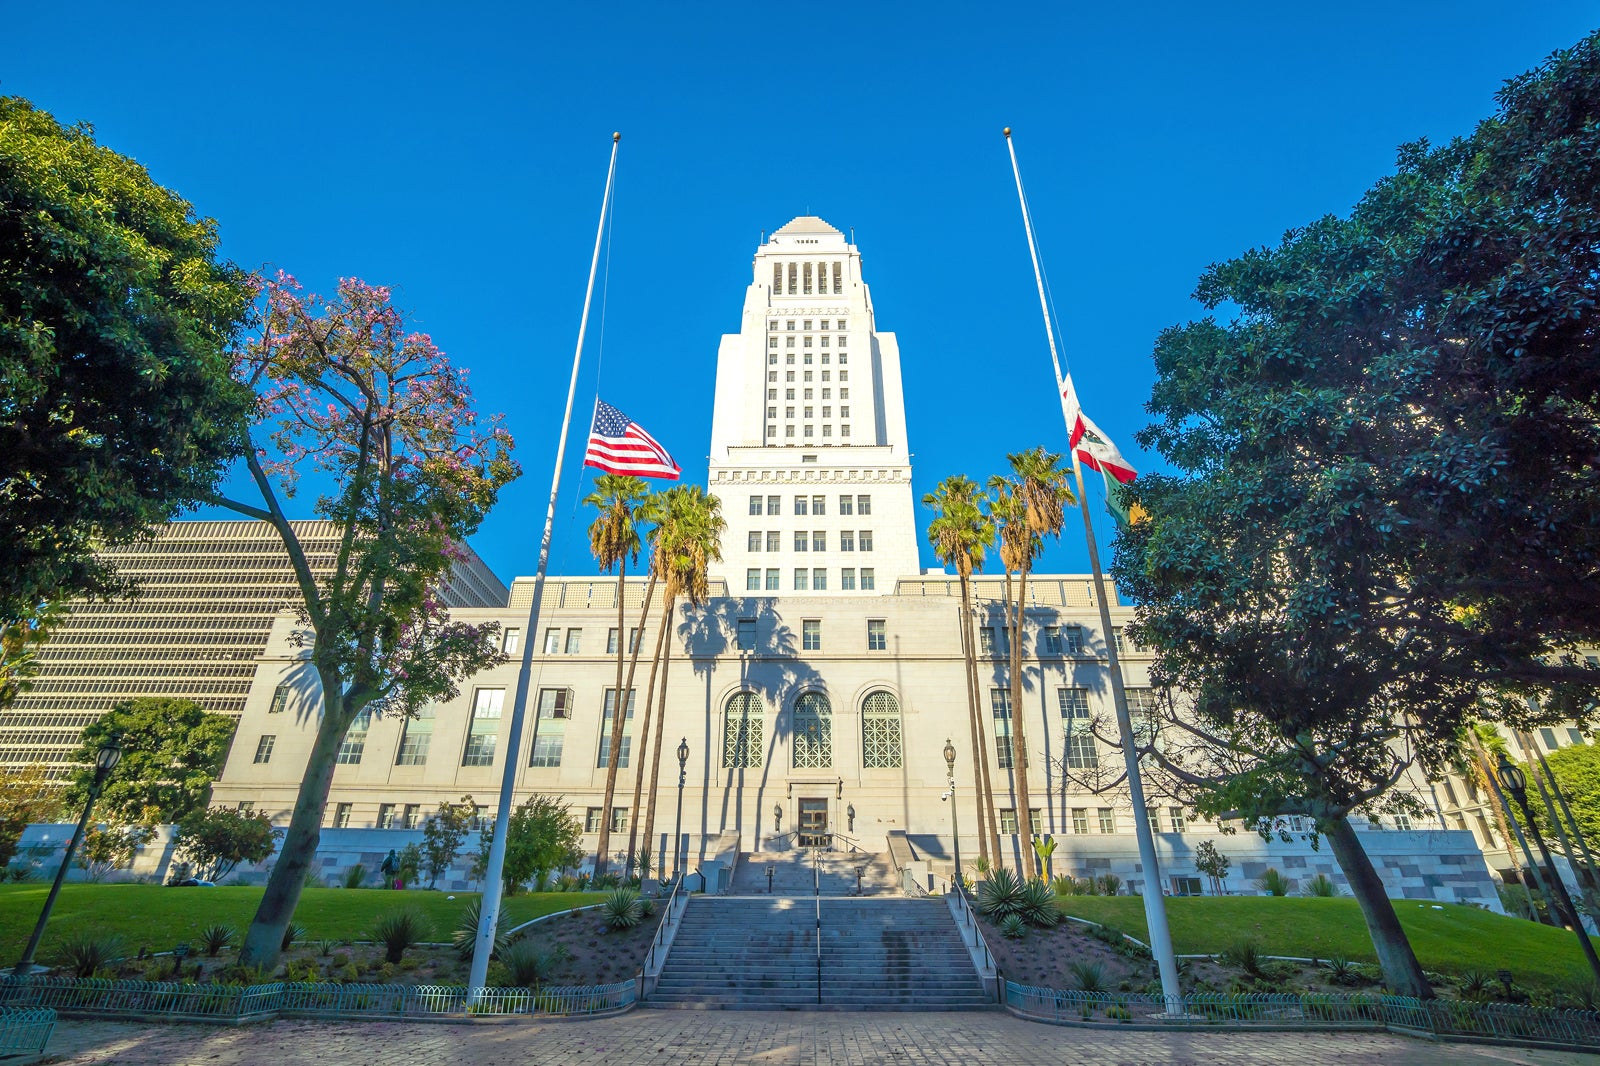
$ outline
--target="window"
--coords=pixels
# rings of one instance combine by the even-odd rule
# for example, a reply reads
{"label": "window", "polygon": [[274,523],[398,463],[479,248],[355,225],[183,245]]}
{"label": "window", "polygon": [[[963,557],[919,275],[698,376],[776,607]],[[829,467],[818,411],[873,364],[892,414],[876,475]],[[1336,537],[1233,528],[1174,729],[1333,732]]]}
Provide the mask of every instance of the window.
{"label": "window", "polygon": [[808,591],[810,571],[805,568],[797,568],[794,570],[793,585],[793,589],[797,591]]}
{"label": "window", "polygon": [[753,531],[748,532],[747,539],[747,551],[754,553],[761,551],[764,538],[761,531]]}
{"label": "window", "polygon": [[[604,701],[596,769],[607,769],[609,761],[617,689],[607,687],[604,691]],[[631,749],[631,723],[634,717],[636,690],[629,689],[623,725],[623,735],[617,762],[619,768],[628,768]]]}
{"label": "window", "polygon": [[857,497],[857,513],[860,515],[867,515],[871,514],[870,496],[866,495],[862,495]]}
{"label": "window", "polygon": [[760,515],[762,512],[762,497],[758,496],[751,496],[749,499],[749,514],[754,515]]}
{"label": "window", "polygon": [[[1410,830],[1414,828],[1412,821],[1409,815],[1402,813],[1397,813],[1393,816],[1396,830]],[[1174,832],[1182,832],[1178,828]]]}
{"label": "window", "polygon": [[520,649],[520,628],[507,628],[505,632],[502,647],[502,652],[508,655],[517,653]]}
{"label": "window", "polygon": [[1099,808],[1097,812],[1098,816],[1099,832],[1103,834],[1112,834],[1116,832],[1116,822],[1114,810],[1107,808]]}
{"label": "window", "polygon": [[820,516],[826,513],[826,500],[825,496],[817,495],[812,498],[812,514]]}
{"label": "window", "polygon": [[781,514],[781,496],[772,495],[767,497],[767,514],[770,516]]}
{"label": "window", "polygon": [[[839,380],[842,382],[848,380],[848,371],[842,369],[839,373]],[[840,363],[846,362],[846,357],[845,353],[840,353]]]}
{"label": "window", "polygon": [[253,762],[257,764],[264,764],[269,762],[275,745],[275,735],[263,735],[259,739]]}
{"label": "window", "polygon": [[1147,815],[1151,832],[1158,834],[1162,832],[1159,819],[1159,809],[1153,806],[1147,806]]}
{"label": "window", "polygon": [[872,568],[861,568],[859,572],[860,578],[860,588],[863,590],[875,590],[875,570]]}
{"label": "window", "polygon": [[787,439],[795,435],[795,427],[792,425],[786,425],[784,428],[784,434]]}
{"label": "window", "polygon": [[1170,831],[1176,834],[1184,834],[1187,826],[1184,808],[1174,806],[1168,810]]}
{"label": "window", "polygon": [[[841,405],[839,412],[840,418],[850,418],[850,407],[847,405]],[[848,436],[848,431],[841,434]],[[843,428],[847,430],[848,426]],[[840,390],[846,392],[848,390]]]}
{"label": "window", "polygon": [[778,348],[778,338],[775,336],[769,336],[769,348]]}
{"label": "window", "polygon": [[1041,636],[1041,655],[1058,656],[1062,654],[1062,646],[1059,627],[1051,626],[1043,628]]}
{"label": "window", "polygon": [[853,530],[841,530],[839,535],[840,539],[840,551],[855,551],[855,535]]}
{"label": "window", "polygon": [[585,833],[600,833],[602,825],[602,807],[586,807],[585,822]]}
{"label": "window", "polygon": [[1179,896],[1199,896],[1203,894],[1201,881],[1199,877],[1171,876],[1172,894]]}
{"label": "window", "polygon": [[582,632],[581,628],[568,628],[566,636],[566,654],[571,655],[575,655],[580,653]]}
{"label": "window", "polygon": [[854,568],[842,568],[840,574],[840,588],[843,590],[854,590],[856,587],[856,572]]}
{"label": "window", "polygon": [[565,722],[570,718],[571,690],[566,688],[547,688],[539,690],[538,697],[537,714],[534,727],[534,740],[529,761],[529,767],[559,767],[564,747]]}
{"label": "window", "polygon": [[613,807],[611,814],[611,833],[627,832],[629,824],[629,809],[625,807]]}
{"label": "window", "polygon": [[769,568],[766,572],[766,582],[765,589],[769,591],[778,591],[780,588],[780,570],[777,568]]}
{"label": "window", "polygon": [[1084,808],[1073,808],[1071,812],[1073,834],[1085,834],[1089,833],[1088,822],[1088,810]]}
{"label": "window", "polygon": [[1080,626],[1068,626],[1061,629],[1060,633],[1065,653],[1070,654],[1078,654],[1082,652],[1083,640],[1083,632]]}
{"label": "window", "polygon": [[851,429],[850,425],[846,424],[840,426],[840,437],[851,437]]}
{"label": "window", "polygon": [[1585,743],[1584,735],[1580,729],[1568,727],[1566,731],[1569,737],[1570,743],[1574,745],[1581,745]]}
{"label": "window", "polygon": [[812,591],[821,591],[827,589],[827,570],[824,568],[814,568],[812,574]]}
{"label": "window", "polygon": [[417,766],[424,765],[431,745],[435,716],[433,707],[425,707],[420,710],[415,718],[408,719],[404,722],[401,743],[397,752],[396,765],[405,766]]}
{"label": "window", "polygon": [[867,620],[867,646],[869,651],[881,651],[886,649],[886,620]]}
{"label": "window", "polygon": [[551,729],[547,723],[541,723],[537,729],[529,763],[529,767],[559,767],[564,746],[564,733]]}
{"label": "window", "polygon": [[271,702],[268,709],[268,713],[281,713],[285,710],[290,688],[289,684],[279,684],[275,689]]}
{"label": "window", "polygon": [[803,644],[803,651],[821,651],[821,620],[803,620],[802,624]]}
{"label": "window", "polygon": [[795,371],[791,370],[785,372],[785,379],[787,382],[791,382],[795,381]]}
{"label": "window", "polygon": [[796,496],[794,503],[794,515],[801,516],[808,514],[809,498],[805,496]]}
{"label": "window", "polygon": [[1153,736],[1155,720],[1156,698],[1154,689],[1127,687],[1125,693],[1136,741],[1141,744],[1148,744]]}
{"label": "window", "polygon": [[376,828],[389,829],[394,828],[395,820],[395,804],[389,803],[384,803],[379,805]]}
{"label": "window", "polygon": [[873,550],[873,538],[872,531],[868,530],[862,530],[857,534],[858,550],[864,552],[869,552]]}
{"label": "window", "polygon": [[1116,650],[1119,654],[1123,653],[1127,650],[1122,627],[1113,627],[1113,637]]}
{"label": "window", "polygon": [[[832,766],[831,723],[831,707],[826,697],[820,693],[810,692],[801,695],[796,702],[793,714],[792,763],[794,769],[817,768],[828,768]],[[804,626],[821,625],[815,622],[805,622]]]}
{"label": "window", "polygon": [[979,629],[980,654],[987,656],[995,655],[997,646],[997,631],[995,627],[986,626]]}
{"label": "window", "polygon": [[752,650],[756,643],[756,619],[739,619],[737,623],[737,647],[741,650]]}
{"label": "window", "polygon": [[838,513],[842,516],[849,516],[853,514],[853,497],[848,495],[841,495],[839,498],[839,509]]}
{"label": "window", "polygon": [[607,630],[606,649],[606,655],[617,655],[619,639],[619,632],[616,627],[612,627]]}
{"label": "window", "polygon": [[761,585],[761,568],[747,568],[747,580],[746,587],[747,591],[760,591]]}
{"label": "window", "polygon": [[862,740],[863,764],[865,768],[899,769],[903,763],[903,750],[901,717],[897,699],[893,694],[885,691],[877,691],[868,695],[862,707]]}
{"label": "window", "polygon": [[402,828],[412,830],[418,827],[420,804],[404,804],[401,822]]}
{"label": "window", "polygon": [[561,632],[559,628],[552,627],[547,629],[544,646],[544,655],[550,655],[559,654],[561,645]]}
{"label": "window", "polygon": [[553,719],[564,720],[570,718],[570,708],[571,690],[567,688],[544,688],[539,690],[537,716],[541,719]]}
{"label": "window", "polygon": [[999,811],[999,830],[1001,834],[1015,836],[1018,832],[1018,826],[1016,810],[1012,808],[1004,808]]}
{"label": "window", "polygon": [[808,550],[809,544],[809,537],[807,532],[803,530],[797,530],[794,534],[794,550],[797,552],[803,552]]}
{"label": "window", "polygon": [[336,759],[338,765],[353,765],[361,763],[365,743],[371,720],[371,711],[363,710],[353,720],[342,743]]}
{"label": "window", "polygon": [[724,768],[754,768],[763,766],[764,730],[764,718],[762,701],[756,693],[742,692],[731,696],[725,708],[723,756],[722,764]]}
{"label": "window", "polygon": [[505,689],[480,689],[476,692],[462,766],[489,766],[493,765],[505,693]]}
{"label": "window", "polygon": [[803,435],[808,438],[812,437],[814,434],[814,427],[811,425],[805,425],[803,429]]}
{"label": "window", "polygon": [[826,532],[822,530],[816,530],[812,532],[811,545],[811,550],[817,552],[822,552],[826,550]]}
{"label": "window", "polygon": [[1012,768],[1014,764],[1011,724],[1011,694],[1008,688],[992,687],[991,692],[991,704],[994,721],[998,767],[1002,769]]}
{"label": "window", "polygon": [[333,827],[339,829],[348,828],[352,811],[352,804],[347,802],[336,803],[333,821]]}
{"label": "window", "polygon": [[1547,751],[1556,751],[1559,747],[1559,742],[1554,729],[1546,727],[1539,730],[1542,740]]}
{"label": "window", "polygon": [[1065,749],[1068,768],[1091,769],[1098,767],[1098,756],[1096,742],[1090,727],[1086,688],[1058,688],[1058,695],[1065,731]]}
{"label": "window", "polygon": [[780,550],[781,546],[781,533],[778,531],[768,531],[766,535],[766,551],[771,552],[776,552]]}

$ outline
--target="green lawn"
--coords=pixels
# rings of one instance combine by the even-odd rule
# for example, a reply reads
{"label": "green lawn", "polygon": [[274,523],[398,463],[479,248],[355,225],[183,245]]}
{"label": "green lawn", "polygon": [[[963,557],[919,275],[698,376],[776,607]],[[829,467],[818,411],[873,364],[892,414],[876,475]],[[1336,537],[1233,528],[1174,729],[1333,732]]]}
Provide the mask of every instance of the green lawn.
{"label": "green lawn", "polygon": [[[90,930],[121,935],[131,951],[143,945],[154,951],[166,951],[181,941],[194,939],[202,928],[216,922],[232,925],[242,934],[252,917],[264,891],[259,887],[178,888],[154,885],[69,883],[62,888],[43,942],[41,957],[49,958],[52,944],[65,934]],[[294,920],[305,928],[308,939],[366,939],[377,915],[412,906],[423,911],[434,924],[433,940],[448,940],[462,911],[478,894],[461,892],[307,888],[302,895]],[[0,966],[21,952],[48,893],[48,884],[0,885],[0,943],[4,948]],[[507,928],[543,915],[600,901],[602,893],[531,893],[505,899],[503,926]]]}
{"label": "green lawn", "polygon": [[[1180,954],[1212,954],[1244,939],[1256,939],[1268,954],[1324,958],[1337,954],[1365,961],[1376,961],[1367,929],[1355,899],[1276,897],[1177,897],[1166,901],[1175,950]],[[1548,986],[1584,983],[1591,979],[1574,933],[1461,905],[1441,904],[1442,910],[1416,900],[1393,900],[1397,914],[1424,969],[1445,973],[1510,969],[1518,981]],[[1058,900],[1064,913],[1117,927],[1139,939],[1148,939],[1142,898],[1070,896]]]}

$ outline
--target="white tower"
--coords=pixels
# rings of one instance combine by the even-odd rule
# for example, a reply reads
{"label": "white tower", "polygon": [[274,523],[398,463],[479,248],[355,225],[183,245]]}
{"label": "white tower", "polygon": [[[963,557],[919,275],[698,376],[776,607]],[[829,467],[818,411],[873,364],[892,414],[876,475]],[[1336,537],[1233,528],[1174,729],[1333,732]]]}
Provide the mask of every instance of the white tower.
{"label": "white tower", "polygon": [[788,222],[757,250],[739,333],[723,336],[719,350],[709,466],[710,491],[720,498],[728,526],[718,576],[725,579],[730,593],[892,594],[896,579],[920,574],[898,348],[894,335],[876,331],[870,294],[861,276],[859,251],[836,229],[819,218],[805,215]]}

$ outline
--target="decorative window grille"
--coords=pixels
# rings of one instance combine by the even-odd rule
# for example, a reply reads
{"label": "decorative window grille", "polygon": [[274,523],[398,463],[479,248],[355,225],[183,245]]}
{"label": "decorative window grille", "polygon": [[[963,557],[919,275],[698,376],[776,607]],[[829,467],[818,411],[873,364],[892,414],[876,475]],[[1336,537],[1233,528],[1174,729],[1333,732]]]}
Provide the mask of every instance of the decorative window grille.
{"label": "decorative window grille", "polygon": [[863,704],[862,717],[862,743],[864,766],[868,768],[899,769],[903,764],[903,748],[901,714],[896,697],[888,692],[879,691],[869,694]]}
{"label": "decorative window grille", "polygon": [[831,708],[826,696],[813,692],[801,695],[794,707],[793,764],[794,769],[815,769],[831,767],[833,762],[831,730]]}
{"label": "decorative window grille", "polygon": [[731,697],[725,708],[723,758],[723,768],[758,768],[762,766],[764,738],[764,710],[760,697],[754,693],[740,692]]}

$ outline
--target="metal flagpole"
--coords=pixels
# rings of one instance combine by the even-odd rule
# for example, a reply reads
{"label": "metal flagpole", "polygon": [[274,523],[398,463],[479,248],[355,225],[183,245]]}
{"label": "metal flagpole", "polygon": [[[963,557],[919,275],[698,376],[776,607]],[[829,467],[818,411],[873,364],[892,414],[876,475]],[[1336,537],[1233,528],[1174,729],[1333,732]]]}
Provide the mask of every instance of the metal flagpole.
{"label": "metal flagpole", "polygon": [[513,795],[520,759],[520,748],[532,672],[533,652],[537,638],[542,597],[547,571],[562,470],[591,303],[613,183],[620,133],[614,134],[599,223],[573,361],[562,426],[558,442],[545,523],[542,536],[528,617],[522,643],[522,657],[513,707],[496,816],[480,906],[480,919],[468,981],[469,996],[475,1000],[479,990],[485,985],[497,929],[502,892],[502,876]]}
{"label": "metal flagpole", "polygon": [[[1149,823],[1133,730],[1113,632],[1112,621],[1077,449],[1069,446],[1084,525],[1098,607],[1105,639],[1112,694],[1124,758],[1139,854],[1145,877],[1143,896],[1151,948],[1157,962],[1168,1015],[1183,1014],[1182,996],[1161,886],[1159,866]],[[1059,358],[1038,255],[1010,129],[1004,131],[1014,175],[1058,390],[1065,380]]]}

